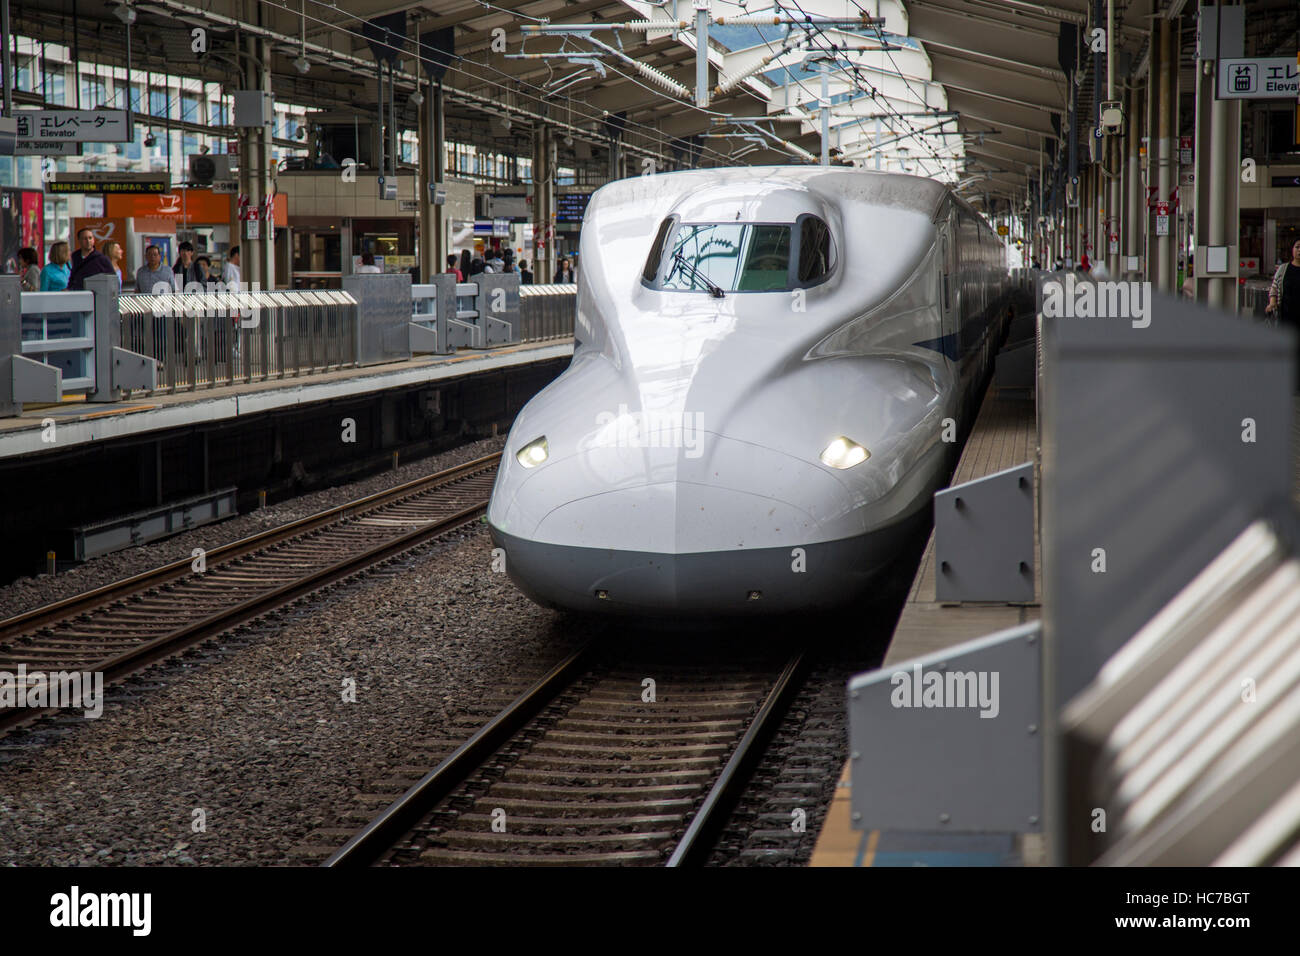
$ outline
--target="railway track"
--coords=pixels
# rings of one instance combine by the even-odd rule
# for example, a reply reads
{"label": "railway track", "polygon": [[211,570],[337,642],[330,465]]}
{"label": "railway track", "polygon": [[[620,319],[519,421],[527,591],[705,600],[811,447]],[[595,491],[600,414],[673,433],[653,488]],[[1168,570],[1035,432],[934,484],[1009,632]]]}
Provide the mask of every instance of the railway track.
{"label": "railway track", "polygon": [[[492,454],[210,550],[203,555],[204,569],[197,572],[194,559],[186,558],[88,592],[0,621],[0,672],[48,675],[59,672],[100,672],[109,683],[180,650],[289,603],[310,592],[361,571],[425,541],[475,521],[485,512],[500,455]],[[53,708],[0,707],[0,732],[31,720]]]}
{"label": "railway track", "polygon": [[[382,865],[698,865],[703,864],[766,742],[800,684],[804,667],[803,654],[737,662],[716,657],[693,662],[661,657],[632,660],[609,642],[600,650],[588,645],[554,667],[357,833],[323,864],[330,867]],[[646,675],[656,675],[652,700],[648,700]]]}

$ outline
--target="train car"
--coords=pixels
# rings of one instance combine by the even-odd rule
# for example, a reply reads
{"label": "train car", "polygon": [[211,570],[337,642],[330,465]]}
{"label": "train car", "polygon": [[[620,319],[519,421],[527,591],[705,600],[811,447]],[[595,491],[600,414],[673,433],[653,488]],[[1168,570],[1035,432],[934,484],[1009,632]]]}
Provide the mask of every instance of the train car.
{"label": "train car", "polygon": [[686,616],[796,612],[831,608],[856,598],[891,559],[950,471],[955,436],[968,421],[1003,328],[1011,286],[1002,242],[974,210],[940,182],[906,175],[820,167],[747,167],[677,172],[616,181],[596,191],[586,211],[581,238],[574,356],[570,367],[526,405],[510,431],[488,512],[490,530],[516,586],[542,605],[595,613]]}

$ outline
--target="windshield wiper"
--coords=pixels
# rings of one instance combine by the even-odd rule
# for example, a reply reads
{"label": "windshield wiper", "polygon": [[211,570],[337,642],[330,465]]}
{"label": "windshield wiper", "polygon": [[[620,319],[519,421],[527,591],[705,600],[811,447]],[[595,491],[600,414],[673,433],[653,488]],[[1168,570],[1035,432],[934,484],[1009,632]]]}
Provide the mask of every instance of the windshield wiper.
{"label": "windshield wiper", "polygon": [[674,253],[673,258],[676,263],[690,272],[693,278],[702,283],[707,289],[713,298],[724,298],[724,293],[720,286],[713,283],[699,270],[684,257],[680,251]]}

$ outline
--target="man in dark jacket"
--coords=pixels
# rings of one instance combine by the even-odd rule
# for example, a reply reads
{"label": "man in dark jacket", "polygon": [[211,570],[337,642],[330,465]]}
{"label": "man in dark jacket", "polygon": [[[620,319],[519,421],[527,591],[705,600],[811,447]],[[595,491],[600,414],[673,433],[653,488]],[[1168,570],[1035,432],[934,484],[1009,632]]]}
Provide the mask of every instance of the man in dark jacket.
{"label": "man in dark jacket", "polygon": [[80,264],[74,268],[68,280],[67,289],[71,290],[84,291],[84,280],[90,276],[102,274],[117,275],[116,271],[108,257],[100,251],[92,249],[89,254],[83,256]]}
{"label": "man in dark jacket", "polygon": [[195,250],[193,244],[188,241],[182,241],[178,247],[178,260],[173,266],[173,272],[177,275],[182,291],[193,282],[203,287],[207,277],[202,274],[195,257]]}
{"label": "man in dark jacket", "polygon": [[70,269],[75,272],[86,256],[96,249],[96,240],[92,231],[88,227],[84,227],[78,231],[76,236],[78,248],[72,253],[70,261]]}

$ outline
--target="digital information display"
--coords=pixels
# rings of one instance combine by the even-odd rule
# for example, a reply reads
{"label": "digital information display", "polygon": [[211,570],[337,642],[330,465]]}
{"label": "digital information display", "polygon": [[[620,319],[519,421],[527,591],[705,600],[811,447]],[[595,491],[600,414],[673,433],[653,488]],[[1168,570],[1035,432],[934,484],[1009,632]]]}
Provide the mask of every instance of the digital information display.
{"label": "digital information display", "polygon": [[584,216],[586,207],[590,201],[591,193],[569,193],[557,195],[557,223],[580,223]]}

